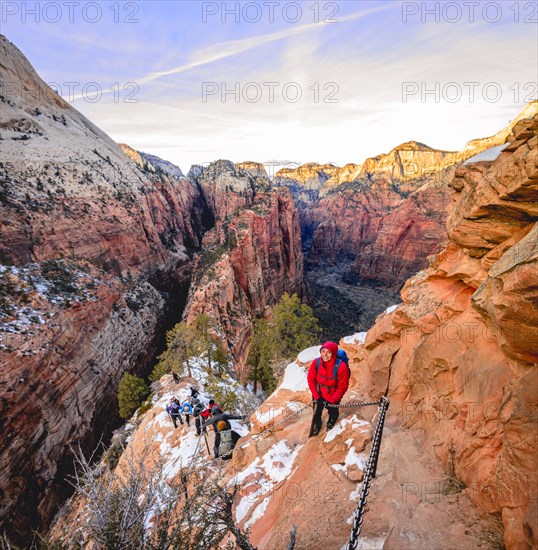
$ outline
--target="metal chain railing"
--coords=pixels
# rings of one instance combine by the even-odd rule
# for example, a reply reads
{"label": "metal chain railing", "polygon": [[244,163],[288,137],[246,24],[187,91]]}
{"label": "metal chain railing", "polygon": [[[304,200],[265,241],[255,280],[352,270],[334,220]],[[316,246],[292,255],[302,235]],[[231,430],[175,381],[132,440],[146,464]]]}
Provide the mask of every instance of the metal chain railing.
{"label": "metal chain railing", "polygon": [[[389,405],[389,401],[384,395],[379,401],[367,402],[355,402],[343,404],[334,404],[326,403],[326,407],[341,408],[349,408],[379,405],[379,416],[374,433],[371,450],[367,464],[357,507],[354,514],[354,520],[346,550],[356,550],[365,511],[366,503],[366,499],[369,493],[369,489],[372,479],[375,478],[385,417]],[[293,418],[312,406],[313,402],[305,405],[295,412],[282,419],[282,420],[259,433],[252,435],[250,439],[241,445],[220,456],[207,461],[201,466],[200,470],[203,470],[216,461],[231,454],[234,451],[248,446],[252,441],[273,430],[285,422]],[[200,437],[185,473],[182,477],[186,492],[187,477],[196,458],[200,445],[201,437]],[[225,487],[222,492],[227,491]]]}
{"label": "metal chain railing", "polygon": [[[260,437],[264,434],[273,430],[285,422],[298,415],[311,406],[311,404],[309,403],[290,415],[282,419],[282,420],[259,433],[252,435],[250,439],[241,445],[224,454],[206,461],[200,468],[203,469],[220,459],[227,456],[235,451],[248,446],[252,440]],[[201,439],[204,434],[202,433],[187,467],[184,476],[185,483],[186,482],[188,473],[195,460],[200,444]]]}
{"label": "metal chain railing", "polygon": [[280,421],[266,429],[258,433],[252,435],[250,439],[243,444],[220,456],[212,459],[210,462],[212,462],[220,458],[227,456],[233,452],[249,445],[251,441],[260,437],[264,434],[269,432],[273,430],[283,423],[300,414],[305,410],[311,406],[311,403],[305,405],[295,412],[288,416],[284,418]]}
{"label": "metal chain railing", "polygon": [[375,477],[385,417],[389,405],[389,401],[384,395],[379,402],[379,416],[375,430],[371,449],[362,484],[361,491],[357,507],[354,514],[354,520],[348,543],[345,550],[356,550],[365,511],[366,501],[369,491],[371,480]]}
{"label": "metal chain railing", "polygon": [[[204,467],[218,460],[227,456],[235,451],[248,446],[252,440],[256,439],[269,432],[275,429],[292,418],[302,413],[303,411],[312,406],[312,402],[305,405],[295,412],[261,432],[252,435],[250,439],[241,445],[222,455],[207,461],[204,465]],[[380,405],[382,401],[374,401],[370,402],[354,402],[342,404],[334,404],[326,403],[326,407],[341,408],[349,408],[362,407],[376,405]],[[198,451],[198,444],[189,464],[187,471],[189,471]]]}
{"label": "metal chain railing", "polygon": [[325,406],[329,408],[347,408],[362,407],[376,405],[380,405],[382,401],[374,401],[370,402],[356,402],[341,404],[334,404],[326,402]]}

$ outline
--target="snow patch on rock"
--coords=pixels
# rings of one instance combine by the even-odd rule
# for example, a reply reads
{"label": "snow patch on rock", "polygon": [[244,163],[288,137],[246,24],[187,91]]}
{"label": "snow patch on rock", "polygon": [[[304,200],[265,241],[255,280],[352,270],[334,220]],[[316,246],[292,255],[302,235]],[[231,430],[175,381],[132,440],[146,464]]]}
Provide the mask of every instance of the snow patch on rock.
{"label": "snow patch on rock", "polygon": [[349,336],[345,336],[342,341],[346,344],[364,344],[365,341],[367,336],[367,332],[359,332]]}
{"label": "snow patch on rock", "polygon": [[321,346],[314,346],[304,350],[299,353],[297,358],[300,363],[310,363],[320,355]]}
{"label": "snow patch on rock", "polygon": [[[243,497],[236,508],[236,516],[238,523],[243,520],[257,501],[264,495],[273,489],[274,485],[284,480],[292,474],[294,462],[303,445],[298,445],[292,449],[287,445],[287,441],[285,438],[269,448],[262,458],[257,457],[248,467],[234,476],[230,483],[241,484],[252,476],[256,476],[255,480],[243,485],[243,489],[255,484],[258,488],[253,492]],[[256,507],[245,527],[247,527],[259,519],[265,511],[269,503],[271,497],[269,497]]]}
{"label": "snow patch on rock", "polygon": [[252,515],[246,523],[245,528],[249,527],[256,521],[262,517],[266,510],[270,502],[272,497],[271,496],[265,498],[255,509]]}
{"label": "snow patch on rock", "polygon": [[286,368],[283,381],[273,394],[274,397],[280,390],[288,390],[296,392],[300,392],[308,390],[307,373],[305,369],[294,362],[289,364]]}
{"label": "snow patch on rock", "polygon": [[369,427],[371,423],[358,418],[356,414],[351,417],[342,419],[327,433],[324,439],[324,443],[329,443],[335,439],[339,434],[343,433],[347,426],[351,424],[353,430],[363,427]]}

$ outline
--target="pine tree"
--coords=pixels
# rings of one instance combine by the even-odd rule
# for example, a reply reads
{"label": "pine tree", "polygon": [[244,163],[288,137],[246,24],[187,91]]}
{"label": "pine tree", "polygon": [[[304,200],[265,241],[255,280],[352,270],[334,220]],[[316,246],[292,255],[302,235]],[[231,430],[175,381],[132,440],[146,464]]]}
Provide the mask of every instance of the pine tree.
{"label": "pine tree", "polygon": [[147,398],[150,392],[150,388],[146,384],[143,379],[135,375],[124,373],[121,379],[118,388],[119,415],[123,418],[130,418],[143,401]]}
{"label": "pine tree", "polygon": [[158,380],[165,374],[169,372],[184,373],[184,364],[187,368],[188,375],[192,376],[189,358],[195,354],[196,350],[195,340],[192,328],[188,326],[185,322],[180,322],[167,332],[166,337],[166,350],[158,356],[158,362],[150,376],[150,380],[154,381]]}
{"label": "pine tree", "polygon": [[290,358],[302,350],[310,346],[314,345],[319,337],[320,331],[317,318],[313,315],[313,311],[308,305],[301,302],[296,294],[290,295],[286,292],[281,298],[274,308],[271,323],[273,329],[275,352],[282,358]]}
{"label": "pine tree", "polygon": [[250,376],[254,383],[254,392],[257,392],[258,381],[260,382],[265,391],[272,391],[274,389],[276,382],[272,373],[271,360],[272,362],[272,354],[271,350],[273,344],[270,330],[267,321],[260,319],[256,319],[253,325],[251,341],[251,345],[247,362],[252,368]]}
{"label": "pine tree", "polygon": [[193,331],[193,338],[195,342],[195,346],[199,353],[206,352],[208,364],[208,372],[212,372],[211,371],[212,345],[214,341],[209,331],[213,328],[213,323],[211,317],[206,314],[200,314],[195,319],[192,327]]}
{"label": "pine tree", "polygon": [[216,368],[218,377],[222,377],[222,368],[227,366],[228,362],[228,359],[226,351],[223,345],[220,341],[216,347],[213,358]]}
{"label": "pine tree", "polygon": [[297,295],[291,296],[285,293],[274,308],[271,320],[256,319],[253,325],[250,350],[247,362],[251,367],[250,377],[254,382],[255,393],[259,382],[265,391],[270,392],[275,388],[276,384],[273,368],[277,362],[283,359],[291,359],[301,350],[314,344],[319,337],[320,329],[317,320],[314,316],[312,310],[308,305],[301,303]]}

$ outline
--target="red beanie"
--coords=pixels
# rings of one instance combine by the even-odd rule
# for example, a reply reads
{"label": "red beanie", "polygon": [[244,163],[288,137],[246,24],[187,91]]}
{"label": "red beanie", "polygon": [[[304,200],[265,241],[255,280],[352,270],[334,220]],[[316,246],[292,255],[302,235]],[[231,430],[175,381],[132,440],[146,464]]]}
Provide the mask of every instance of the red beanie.
{"label": "red beanie", "polygon": [[321,348],[324,348],[328,350],[332,353],[333,357],[336,357],[339,348],[337,344],[331,341],[327,341],[322,344]]}

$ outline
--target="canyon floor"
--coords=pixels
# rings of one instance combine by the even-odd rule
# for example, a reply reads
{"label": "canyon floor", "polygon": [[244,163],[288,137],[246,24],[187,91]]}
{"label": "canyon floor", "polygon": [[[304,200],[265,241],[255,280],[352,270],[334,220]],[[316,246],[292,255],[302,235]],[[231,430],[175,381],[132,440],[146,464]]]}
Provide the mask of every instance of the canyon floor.
{"label": "canyon floor", "polygon": [[305,279],[308,301],[320,323],[324,340],[330,340],[339,341],[343,334],[352,334],[358,332],[366,332],[373,324],[377,316],[387,308],[401,301],[399,293],[381,287],[377,288],[363,284],[348,284],[343,279],[343,271],[338,265],[327,268],[305,271]]}

